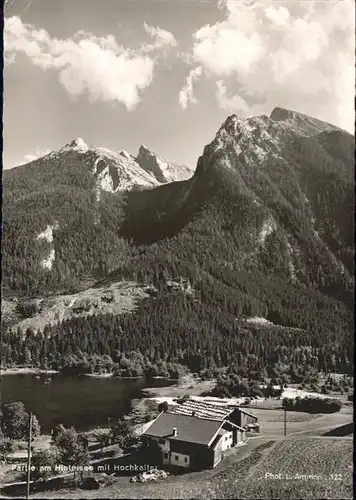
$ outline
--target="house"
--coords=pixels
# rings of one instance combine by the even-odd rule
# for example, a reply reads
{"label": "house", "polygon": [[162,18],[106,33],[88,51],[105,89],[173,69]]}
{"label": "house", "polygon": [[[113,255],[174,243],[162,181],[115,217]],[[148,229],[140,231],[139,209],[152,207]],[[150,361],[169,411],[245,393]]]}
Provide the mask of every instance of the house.
{"label": "house", "polygon": [[224,405],[214,404],[206,401],[191,399],[189,399],[182,404],[175,406],[172,410],[173,413],[196,416],[202,418],[211,418],[215,419],[226,420],[246,430],[254,428],[255,430],[259,431],[258,417],[243,408],[232,405]]}
{"label": "house", "polygon": [[254,428],[259,432],[259,428],[258,419],[254,414],[248,411],[244,408],[238,407],[235,411],[236,420],[236,424],[243,428],[247,430],[247,429]]}
{"label": "house", "polygon": [[220,462],[223,457],[223,452],[232,447],[245,440],[245,431],[237,425],[227,420],[208,418],[203,418],[193,415],[186,415],[170,412],[162,412],[152,423],[143,434],[158,445],[161,452],[162,465],[180,467],[195,470],[200,470],[205,468],[214,467]]}

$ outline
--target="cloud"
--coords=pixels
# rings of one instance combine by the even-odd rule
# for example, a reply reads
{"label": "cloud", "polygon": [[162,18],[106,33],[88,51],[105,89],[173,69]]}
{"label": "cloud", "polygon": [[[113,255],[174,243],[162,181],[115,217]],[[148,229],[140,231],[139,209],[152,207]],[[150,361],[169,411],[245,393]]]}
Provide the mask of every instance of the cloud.
{"label": "cloud", "polygon": [[150,26],[146,23],[144,23],[144,28],[147,34],[154,38],[155,42],[152,44],[144,45],[142,49],[148,52],[167,47],[177,47],[177,42],[174,36],[171,32],[165,30],[158,27],[154,27]]}
{"label": "cloud", "polygon": [[265,11],[265,14],[266,18],[276,25],[281,26],[285,26],[290,20],[290,13],[288,9],[286,7],[282,6],[276,6],[272,5],[268,7],[267,7]]}
{"label": "cloud", "polygon": [[227,94],[227,90],[222,80],[216,81],[217,91],[216,95],[220,107],[226,110],[230,113],[241,113],[245,115],[249,112],[249,106],[243,98],[237,94],[229,98]]}
{"label": "cloud", "polygon": [[198,80],[202,74],[202,67],[196,67],[190,71],[186,79],[186,83],[179,93],[179,101],[182,108],[185,109],[187,108],[188,102],[193,103],[197,103],[197,100],[194,95],[193,89],[193,85],[194,81]]}
{"label": "cloud", "polygon": [[[347,129],[353,130],[354,116],[354,54],[355,44],[354,35],[355,23],[352,1],[329,2],[303,1],[278,5],[274,2],[261,2],[223,0],[218,3],[225,17],[222,21],[201,27],[193,35],[193,46],[189,55],[193,65],[201,66],[217,83],[217,97],[221,106],[226,107],[228,102],[241,109],[241,114],[255,114],[257,108],[269,113],[274,106],[281,106],[296,109],[335,123]],[[226,84],[231,88],[235,85],[239,93],[233,98],[227,98]]]}
{"label": "cloud", "polygon": [[137,50],[131,50],[118,44],[113,36],[98,37],[90,33],[79,31],[72,38],[63,39],[53,38],[43,29],[37,30],[32,25],[24,24],[19,17],[5,18],[4,42],[7,65],[13,63],[17,54],[25,54],[36,65],[45,70],[51,69],[58,71],[58,79],[71,96],[77,97],[86,93],[91,101],[119,102],[125,105],[128,110],[133,110],[140,100],[140,93],[152,83],[156,61],[155,53],[149,56],[148,52],[158,51],[164,47],[173,45],[176,41],[170,33],[159,28],[155,28],[145,25],[145,29],[155,38],[155,42],[149,46],[143,46]]}
{"label": "cloud", "polygon": [[31,162],[48,154],[52,151],[49,149],[36,148],[36,150],[34,154],[28,154],[24,155],[24,161],[27,163]]}

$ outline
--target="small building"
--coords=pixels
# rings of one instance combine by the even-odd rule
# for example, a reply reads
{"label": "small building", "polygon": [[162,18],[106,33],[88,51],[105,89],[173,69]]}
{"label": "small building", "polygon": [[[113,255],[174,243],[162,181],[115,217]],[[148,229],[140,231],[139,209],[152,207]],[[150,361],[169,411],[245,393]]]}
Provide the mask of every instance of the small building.
{"label": "small building", "polygon": [[220,420],[226,420],[246,430],[251,429],[259,430],[258,418],[252,413],[243,408],[232,405],[215,404],[207,401],[193,399],[189,399],[182,404],[176,405],[172,410],[173,413],[179,414],[196,416],[202,418],[210,418]]}
{"label": "small building", "polygon": [[258,417],[257,417],[252,413],[248,411],[243,408],[239,407],[234,412],[235,419],[236,424],[245,429],[256,428],[259,430]]}
{"label": "small building", "polygon": [[196,416],[167,412],[163,412],[157,417],[143,434],[158,445],[161,452],[162,465],[187,468],[194,470],[200,470],[205,468],[214,467],[220,462],[223,457],[223,452],[232,447],[245,440],[245,430],[233,423],[226,420],[221,420],[209,418],[200,418]]}

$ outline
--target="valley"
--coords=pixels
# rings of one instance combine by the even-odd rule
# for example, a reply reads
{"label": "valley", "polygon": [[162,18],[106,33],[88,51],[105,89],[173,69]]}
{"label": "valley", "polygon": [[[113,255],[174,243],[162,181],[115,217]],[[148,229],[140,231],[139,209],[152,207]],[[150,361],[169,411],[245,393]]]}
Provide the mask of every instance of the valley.
{"label": "valley", "polygon": [[[36,386],[40,403],[36,412],[41,415],[41,394],[48,393],[55,415],[42,415],[46,432],[55,424],[75,425],[80,431],[60,429],[74,444],[83,463],[89,461],[87,441],[80,424],[88,401],[100,407],[87,426],[101,426],[108,416],[116,422],[110,429],[96,429],[97,434],[112,433],[108,452],[123,453],[129,422],[145,427],[161,413],[165,400],[173,406],[191,397],[206,402],[247,406],[261,423],[261,435],[249,435],[243,445],[231,449],[215,470],[174,475],[158,484],[130,484],[128,478],[104,479],[105,486],[95,493],[95,498],[193,498],[294,498],[302,488],[304,498],[340,498],[351,493],[351,438],[326,433],[351,426],[353,356],[354,352],[353,315],[354,255],[353,136],[330,124],[287,109],[275,108],[270,115],[240,119],[229,115],[199,158],[195,172],[167,161],[141,145],[137,158],[124,151],[116,153],[76,139],[43,157],[4,173],[4,187],[2,367],[5,373],[28,370],[38,374],[27,385],[25,373],[16,393],[10,388],[5,410],[23,399],[30,409],[32,401],[20,391]],[[288,410],[287,436],[283,436],[283,398],[306,402],[309,394],[310,409]],[[40,388],[42,373],[53,373],[53,381]],[[66,498],[79,498],[80,493],[56,489]],[[297,474],[317,476],[325,479],[287,479]],[[279,482],[268,479],[265,473],[284,476]],[[117,405],[117,391],[121,391],[126,404]],[[61,388],[67,388],[62,403],[57,403]],[[166,387],[154,388],[156,380],[166,381]],[[62,405],[69,410],[66,416],[57,409]],[[69,460],[62,442],[62,456]],[[90,396],[94,386],[97,400]],[[339,484],[331,474],[342,477]],[[131,416],[124,417],[124,406]]]}

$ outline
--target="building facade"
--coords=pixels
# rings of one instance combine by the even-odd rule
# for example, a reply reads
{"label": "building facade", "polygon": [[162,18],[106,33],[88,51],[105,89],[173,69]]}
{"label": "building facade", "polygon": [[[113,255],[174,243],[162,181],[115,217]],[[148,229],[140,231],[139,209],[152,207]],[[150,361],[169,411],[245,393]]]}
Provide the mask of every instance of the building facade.
{"label": "building facade", "polygon": [[228,420],[219,420],[168,412],[163,412],[156,418],[143,434],[160,448],[162,465],[197,470],[216,466],[221,460],[225,451],[245,441],[245,430]]}

